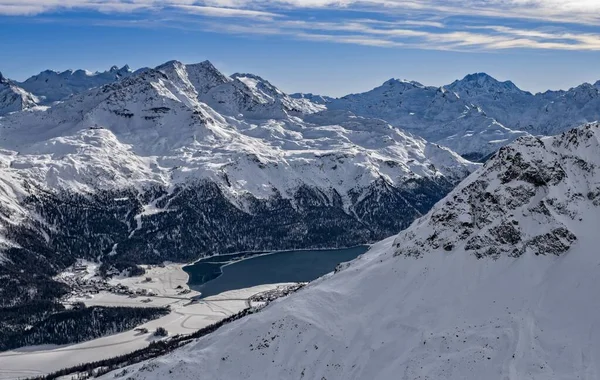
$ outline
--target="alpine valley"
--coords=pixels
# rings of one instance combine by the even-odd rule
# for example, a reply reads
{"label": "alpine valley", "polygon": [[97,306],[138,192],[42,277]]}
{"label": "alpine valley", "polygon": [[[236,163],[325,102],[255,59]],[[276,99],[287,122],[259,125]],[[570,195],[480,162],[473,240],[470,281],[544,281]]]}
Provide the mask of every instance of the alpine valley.
{"label": "alpine valley", "polygon": [[78,258],[102,262],[107,269],[133,269],[138,264],[157,264],[166,261],[188,262],[205,255],[246,251],[341,247],[377,241],[407,227],[414,219],[424,214],[477,166],[449,149],[414,136],[382,120],[358,116],[348,110],[327,110],[324,105],[288,96],[262,78],[248,74],[223,75],[210,62],[188,65],[173,61],[154,68],[131,73],[127,67],[102,73],[90,73],[80,70],[61,73],[44,72],[20,84],[4,79],[4,110],[24,109],[6,114],[0,119],[1,231],[0,273],[4,282],[0,292],[1,306],[14,307],[57,297],[68,289],[51,278]]}
{"label": "alpine valley", "polygon": [[[582,304],[600,290],[591,273],[598,262],[591,253],[597,239],[592,228],[598,224],[600,133],[600,84],[585,84],[569,90],[533,94],[479,72],[440,88],[395,78],[368,92],[336,98],[312,94],[286,94],[265,79],[252,74],[223,75],[208,61],[191,65],[172,60],[157,67],[133,71],[127,66],[94,73],[81,70],[61,72],[45,71],[20,83],[0,76],[0,306],[10,318],[0,318],[0,333],[24,333],[62,310],[57,301],[73,289],[57,275],[80,260],[100,264],[102,272],[126,276],[140,273],[139,265],[192,261],[205,256],[238,252],[347,247],[379,241],[365,255],[256,314],[233,323],[162,358],[122,372],[135,378],[196,378],[194,367],[211,379],[255,379],[463,378],[467,372],[477,378],[555,378],[597,379],[600,354],[589,340],[597,338],[593,319],[596,309],[580,314]],[[130,317],[130,325],[111,328],[107,333],[124,330],[168,311],[152,308]],[[31,344],[17,336],[7,347]]]}

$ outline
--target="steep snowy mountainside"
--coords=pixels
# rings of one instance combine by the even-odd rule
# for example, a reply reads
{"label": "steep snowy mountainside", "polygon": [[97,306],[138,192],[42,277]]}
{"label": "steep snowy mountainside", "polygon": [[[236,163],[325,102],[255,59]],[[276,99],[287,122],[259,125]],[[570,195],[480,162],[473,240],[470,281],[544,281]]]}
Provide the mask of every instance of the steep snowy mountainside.
{"label": "steep snowy mountainside", "polygon": [[130,67],[126,65],[121,68],[114,66],[107,71],[94,73],[84,70],[68,70],[61,72],[47,70],[29,78],[23,82],[18,83],[19,86],[40,98],[46,104],[65,99],[74,94],[78,94],[91,88],[98,87],[119,80],[132,74]]}
{"label": "steep snowy mountainside", "polygon": [[349,95],[332,101],[327,104],[328,109],[346,109],[363,116],[381,118],[398,127],[420,136],[428,140],[448,147],[465,156],[478,159],[486,156],[527,133],[509,129],[490,117],[480,108],[464,100],[456,94],[443,88],[424,86],[418,82],[390,79],[381,86],[365,93]]}
{"label": "steep snowy mountainside", "polygon": [[39,99],[35,96],[16,85],[15,83],[3,77],[2,73],[0,73],[0,117],[8,113],[19,111],[36,106],[39,103]]}
{"label": "steep snowy mountainside", "polygon": [[397,253],[419,257],[430,251],[442,248],[448,251],[461,250],[479,257],[491,257],[496,259],[502,256],[519,257],[526,253],[538,255],[559,255],[567,252],[576,241],[586,208],[600,206],[600,184],[598,175],[600,170],[600,130],[598,122],[548,138],[527,137],[501,149],[487,165],[460,185],[426,217],[416,222],[427,235],[416,235],[411,232],[401,233],[396,241]]}
{"label": "steep snowy mountainside", "polygon": [[537,99],[534,95],[528,92],[520,90],[513,82],[509,81],[501,82],[487,74],[483,73],[477,73],[465,76],[462,80],[457,80],[444,88],[457,94],[462,99],[481,107],[487,115],[494,118],[504,125],[510,128],[517,129],[521,124],[521,115],[531,111],[531,107],[539,107],[541,99]]}
{"label": "steep snowy mountainside", "polygon": [[535,135],[549,135],[556,134],[585,123],[600,120],[600,85],[583,84],[567,91],[550,91],[533,95],[516,87],[511,81],[500,82],[488,75],[483,73],[469,75],[446,86],[447,89],[456,93],[463,99],[480,107],[485,111],[487,115],[494,118],[507,127],[512,129],[523,130]]}
{"label": "steep snowy mountainside", "polygon": [[567,129],[586,122],[592,122],[600,120],[600,87],[585,83],[567,91],[542,106],[534,116],[534,121],[530,122],[531,127],[526,129],[532,133],[542,135],[555,134],[566,130]]}
{"label": "steep snowy mountainside", "polygon": [[310,93],[293,93],[295,94],[290,94],[290,97],[297,99],[306,99],[316,104],[327,105],[325,104],[329,103],[335,99],[335,98],[323,95],[321,95]]}
{"label": "steep snowy mountainside", "polygon": [[292,98],[267,81],[260,77],[252,74],[234,74],[229,78],[216,69],[208,60],[197,64],[187,65],[177,61],[170,61],[156,68],[162,72],[171,80],[178,83],[182,83],[195,89],[196,98],[223,115],[232,116],[242,120],[257,120],[280,119],[289,116],[299,116],[324,110],[324,106],[313,103],[309,100]]}
{"label": "steep snowy mountainside", "polygon": [[195,379],[199,373],[210,379],[442,379],[597,379],[600,375],[600,333],[596,327],[600,310],[593,300],[600,290],[597,267],[600,263],[596,248],[600,242],[597,228],[600,219],[600,127],[596,122],[548,139],[525,137],[504,148],[408,229],[373,246],[369,252],[286,298],[276,301],[261,312],[225,326],[212,334],[162,357],[134,366],[104,378],[153,379]]}

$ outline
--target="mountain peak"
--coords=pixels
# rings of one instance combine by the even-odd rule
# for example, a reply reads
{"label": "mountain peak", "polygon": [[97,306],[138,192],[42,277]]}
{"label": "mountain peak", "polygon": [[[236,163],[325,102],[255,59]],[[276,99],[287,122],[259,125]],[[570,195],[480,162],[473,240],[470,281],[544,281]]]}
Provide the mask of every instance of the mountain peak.
{"label": "mountain peak", "polygon": [[3,84],[8,82],[6,78],[5,78],[1,72],[0,73],[0,83],[2,83]]}
{"label": "mountain peak", "polygon": [[249,73],[242,73],[238,72],[231,75],[232,78],[237,78],[244,77],[253,79],[265,82],[267,82],[265,79],[257,75]]}
{"label": "mountain peak", "polygon": [[220,72],[212,63],[212,62],[208,60],[204,60],[204,61],[198,63],[185,65],[187,66],[186,67],[198,70],[200,70],[206,73],[210,73],[211,76],[218,77],[225,77],[225,75]]}
{"label": "mountain peak", "polygon": [[215,70],[217,70],[215,66],[214,66],[210,60],[205,60],[197,64],[204,67],[211,68]]}
{"label": "mountain peak", "polygon": [[526,92],[521,90],[511,81],[499,81],[487,73],[481,72],[466,75],[463,79],[455,81],[446,87],[449,89],[457,93],[462,96],[466,93],[481,93],[514,93],[529,94]]}
{"label": "mountain peak", "polygon": [[49,104],[53,102],[63,100],[72,95],[81,93],[90,89],[114,82],[132,74],[128,66],[126,65],[119,69],[116,65],[107,70],[100,72],[91,72],[83,69],[59,71],[47,70],[41,72],[29,78],[23,82],[16,82],[20,87],[41,99],[44,103]]}
{"label": "mountain peak", "polygon": [[241,82],[245,84],[248,88],[256,90],[257,86],[272,92],[279,94],[284,94],[267,80],[257,75],[248,73],[234,73],[230,77]]}
{"label": "mountain peak", "polygon": [[390,79],[383,83],[382,86],[392,86],[399,85],[406,86],[408,85],[412,87],[423,87],[425,86],[416,81],[412,81],[404,79],[402,79],[390,78]]}
{"label": "mountain peak", "polygon": [[128,73],[131,72],[129,65],[128,66],[127,64],[120,68],[116,65],[114,65],[110,68],[108,72],[111,73],[115,74],[120,75],[124,73]]}
{"label": "mountain peak", "polygon": [[170,60],[156,67],[156,70],[163,70],[173,68],[177,69],[178,68],[185,68],[183,67],[187,66],[180,61],[176,60]]}
{"label": "mountain peak", "polygon": [[488,80],[497,81],[495,78],[488,74],[484,72],[478,72],[474,73],[468,74],[462,79],[466,81],[481,80]]}
{"label": "mountain peak", "polygon": [[206,60],[199,63],[185,65],[186,70],[190,81],[195,88],[198,94],[204,94],[216,86],[229,82],[231,79],[221,73],[210,61]]}
{"label": "mountain peak", "polygon": [[595,89],[600,83],[600,81],[592,85],[592,84],[585,82],[587,83],[583,83],[571,89],[572,90],[582,90],[587,91]]}

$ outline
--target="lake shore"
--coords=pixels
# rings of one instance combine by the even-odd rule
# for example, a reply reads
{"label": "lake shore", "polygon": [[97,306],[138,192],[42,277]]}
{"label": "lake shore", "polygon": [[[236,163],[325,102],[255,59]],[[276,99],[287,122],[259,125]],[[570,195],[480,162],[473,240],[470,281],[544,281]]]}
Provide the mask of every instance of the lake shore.
{"label": "lake shore", "polygon": [[226,255],[202,259],[191,266],[185,266],[184,270],[190,274],[189,284],[191,289],[199,291],[205,297],[234,289],[239,289],[264,284],[288,282],[309,282],[335,270],[336,266],[341,263],[353,260],[368,250],[369,246],[361,245],[342,249],[281,251],[245,256],[241,254],[233,254],[231,258]]}
{"label": "lake shore", "polygon": [[359,247],[370,247],[372,244],[360,244],[346,247],[328,248],[311,248],[289,249],[282,250],[264,251],[245,251],[213,255],[202,257],[188,264],[183,265],[183,267],[190,266],[202,261],[217,257],[230,256],[238,255],[242,255],[246,254],[251,255],[250,258],[268,255],[280,253],[291,252],[314,251],[331,251],[336,250],[351,249]]}
{"label": "lake shore", "polygon": [[128,353],[147,346],[151,342],[156,339],[151,333],[158,327],[164,327],[171,335],[192,333],[247,308],[252,303],[248,300],[256,294],[275,289],[279,286],[285,286],[290,284],[273,284],[229,291],[207,298],[195,303],[190,303],[190,299],[200,294],[188,288],[188,276],[183,269],[184,264],[168,264],[161,266],[147,266],[145,275],[137,277],[110,279],[110,283],[115,285],[120,284],[135,289],[143,289],[156,295],[134,297],[104,292],[83,297],[74,297],[68,301],[82,301],[88,306],[112,306],[145,307],[168,306],[172,311],[167,315],[136,327],[148,329],[149,333],[142,333],[132,330],[80,343],[60,346],[50,345],[27,347],[0,353],[0,380],[8,380],[45,374],[82,363],[104,359]]}

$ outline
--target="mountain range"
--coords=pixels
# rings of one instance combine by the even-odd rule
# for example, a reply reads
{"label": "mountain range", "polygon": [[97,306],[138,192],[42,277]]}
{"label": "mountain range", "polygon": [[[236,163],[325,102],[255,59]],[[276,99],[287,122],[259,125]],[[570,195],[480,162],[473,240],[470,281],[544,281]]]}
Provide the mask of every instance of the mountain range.
{"label": "mountain range", "polygon": [[[486,73],[475,73],[442,87],[426,86],[414,81],[391,79],[371,91],[334,98],[322,95],[295,93],[283,98],[290,106],[294,100],[316,110],[346,110],[360,116],[383,119],[392,125],[433,142],[447,147],[469,159],[479,161],[487,158],[500,147],[528,134],[539,136],[556,134],[585,123],[600,120],[600,80],[594,84],[585,83],[571,89],[533,94],[520,89],[511,81],[500,82]],[[3,96],[0,100],[0,115],[40,105],[48,105],[89,89],[114,82],[150,69],[143,68],[133,72],[127,65],[121,68],[115,66],[104,72],[93,73],[83,70],[69,70],[62,72],[47,70],[22,82],[4,80]],[[225,89],[232,86],[253,87],[254,96],[261,101],[271,98],[280,90],[265,80],[250,74],[235,74],[229,77],[217,72],[208,77],[194,79],[201,101],[211,105],[218,112],[233,116],[236,107],[226,98],[219,98],[231,93],[232,89]],[[250,109],[245,110],[244,118],[253,117],[274,117],[275,108],[264,114],[261,107],[252,117]],[[219,87],[220,94],[207,92],[217,83],[223,85]],[[197,66],[211,64],[207,61]]]}
{"label": "mountain range", "polygon": [[569,90],[532,94],[480,72],[439,88],[394,78],[368,92],[336,98],[312,94],[286,94],[264,78],[245,72],[226,76],[207,61],[192,65],[174,61],[133,72],[128,66],[95,73],[83,71],[43,72],[23,82],[0,78],[0,307],[33,310],[34,320],[48,317],[40,304],[54,301],[70,291],[53,276],[81,258],[117,268],[170,261],[188,262],[202,256],[232,252],[335,247],[377,242],[369,252],[302,290],[169,355],[122,372],[133,378],[195,378],[200,367],[207,378],[317,378],[334,379],[363,378],[491,378],[596,379],[600,354],[595,346],[597,311],[591,300],[599,291],[594,271],[599,263],[594,254],[600,201],[600,126],[600,84],[584,84]]}
{"label": "mountain range", "polygon": [[[330,110],[309,100],[290,97],[265,80],[250,74],[223,75],[210,62],[188,65],[173,60],[153,69],[146,69],[117,78],[126,69],[100,74],[54,75],[74,89],[81,89],[111,76],[116,80],[44,105],[38,105],[0,117],[0,185],[2,201],[0,212],[0,273],[9,285],[0,289],[2,305],[12,306],[54,297],[63,287],[53,285],[52,276],[79,257],[117,266],[162,262],[166,260],[190,261],[207,254],[245,251],[335,247],[373,242],[407,227],[414,219],[422,215],[478,166],[441,146],[405,132],[380,119],[358,116],[348,110]],[[38,98],[57,99],[48,90]],[[88,85],[71,83],[75,78],[90,81]]]}

